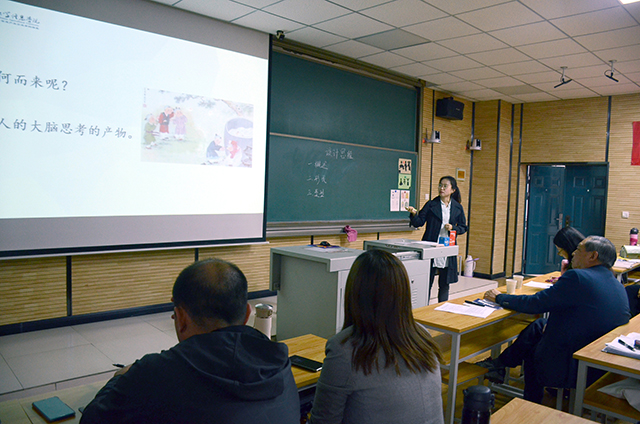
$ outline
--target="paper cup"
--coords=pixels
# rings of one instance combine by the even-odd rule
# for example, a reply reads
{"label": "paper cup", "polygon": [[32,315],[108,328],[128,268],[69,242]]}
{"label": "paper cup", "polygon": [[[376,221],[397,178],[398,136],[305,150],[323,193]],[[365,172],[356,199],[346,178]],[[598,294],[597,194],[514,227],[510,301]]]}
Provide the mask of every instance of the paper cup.
{"label": "paper cup", "polygon": [[520,275],[515,275],[514,274],[513,279],[515,279],[517,283],[516,286],[516,290],[520,290],[522,288],[523,284],[524,276]]}
{"label": "paper cup", "polygon": [[516,288],[517,283],[515,279],[507,279],[506,282],[506,293],[509,294],[515,294]]}

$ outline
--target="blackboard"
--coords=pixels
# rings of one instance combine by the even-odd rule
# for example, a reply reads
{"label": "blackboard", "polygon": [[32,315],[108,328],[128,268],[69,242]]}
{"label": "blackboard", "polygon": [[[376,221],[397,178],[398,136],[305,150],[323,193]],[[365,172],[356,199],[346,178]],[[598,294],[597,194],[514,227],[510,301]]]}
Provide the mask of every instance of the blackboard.
{"label": "blackboard", "polygon": [[[270,163],[278,165],[269,168],[267,214],[269,222],[298,222],[343,221],[346,226],[350,221],[369,220],[407,220],[406,210],[391,211],[391,190],[398,190],[400,178],[405,182],[401,187],[407,190],[406,177],[410,175],[410,190],[409,204],[415,204],[415,190],[417,153],[361,146],[271,135],[269,141]],[[410,160],[410,173],[400,177],[399,160]]]}
{"label": "blackboard", "polygon": [[[405,190],[411,205],[415,204],[417,155],[418,101],[418,89],[388,82],[278,52],[272,52],[270,67],[269,145],[268,154],[267,223],[311,223],[340,221],[346,224],[363,221],[407,220],[407,211],[392,211],[392,190]],[[410,173],[400,176],[399,165],[401,160],[411,165]]]}
{"label": "blackboard", "polygon": [[270,82],[269,132],[273,133],[389,148],[416,152],[418,100],[417,89],[390,83],[273,51],[271,59]]}

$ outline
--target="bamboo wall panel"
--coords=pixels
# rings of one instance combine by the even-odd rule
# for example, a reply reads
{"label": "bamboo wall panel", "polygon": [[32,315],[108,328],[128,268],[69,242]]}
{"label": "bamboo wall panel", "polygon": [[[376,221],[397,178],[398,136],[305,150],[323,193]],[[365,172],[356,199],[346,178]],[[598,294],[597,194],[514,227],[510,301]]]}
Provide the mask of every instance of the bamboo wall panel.
{"label": "bamboo wall panel", "polygon": [[[640,228],[640,166],[631,166],[632,132],[632,122],[640,122],[640,94],[623,96],[613,96],[612,101],[609,161],[610,160],[606,227],[605,236],[611,240],[619,249],[622,245],[629,243],[629,230],[634,227]],[[629,219],[622,219],[622,211],[629,211]]]}
{"label": "bamboo wall panel", "polygon": [[496,194],[495,188],[496,176],[496,165],[498,101],[476,103],[475,137],[482,140],[482,150],[473,152],[473,190],[470,209],[469,230],[468,242],[469,246],[469,254],[478,259],[476,267],[476,273],[491,274],[491,261],[494,232],[494,202]]}
{"label": "bamboo wall panel", "polygon": [[551,163],[592,162],[604,161],[606,154],[606,142],[608,97],[603,97],[568,100],[550,102],[530,103],[526,104],[523,126],[523,148],[522,161],[528,163]]}
{"label": "bamboo wall panel", "polygon": [[66,287],[66,257],[61,257],[45,258],[6,260],[0,261],[0,325],[4,325],[62,317],[67,316]]}
{"label": "bamboo wall panel", "polygon": [[[466,170],[466,181],[458,181],[464,212],[468,217],[469,203],[470,173],[470,151],[465,148],[471,135],[472,115],[473,104],[467,100],[456,99],[464,104],[463,120],[450,120],[438,117],[434,117],[434,129],[441,132],[441,144],[423,143],[421,148],[422,168],[426,172],[421,172],[421,184],[420,197],[415,207],[420,210],[427,201],[439,195],[438,185],[441,177],[445,176],[457,177],[456,172],[458,168]],[[430,137],[432,128],[431,121],[433,111],[431,91],[424,100],[425,114],[423,118],[423,133]],[[460,254],[465,254],[468,234],[458,237],[459,250]],[[424,231],[424,227],[414,236],[405,238],[420,240]],[[452,95],[436,92],[435,101]]]}
{"label": "bamboo wall panel", "polygon": [[173,284],[179,272],[194,261],[195,257],[194,249],[181,249],[144,252],[134,252],[73,256],[72,264],[73,315],[78,315],[168,303],[170,301]]}
{"label": "bamboo wall panel", "polygon": [[521,253],[521,249],[518,249],[517,238],[522,221],[520,218],[521,212],[519,207],[518,190],[520,137],[520,111],[523,105],[514,105],[513,109],[512,130],[512,134],[511,173],[509,200],[509,225],[507,229],[507,246],[506,267],[505,272],[508,277],[520,271],[521,267],[521,256],[517,257]]}
{"label": "bamboo wall panel", "polygon": [[429,89],[423,89],[421,137],[421,141],[418,152],[418,157],[420,162],[419,173],[419,189],[417,192],[415,208],[420,209],[420,205],[424,203],[429,197],[431,193],[431,162],[433,147],[431,143],[422,143],[423,138],[429,138],[432,130],[432,117],[434,112],[433,97],[434,92]]}
{"label": "bamboo wall panel", "polygon": [[497,164],[495,209],[494,240],[493,260],[491,274],[493,275],[506,272],[505,263],[507,256],[506,244],[508,231],[507,226],[509,207],[509,196],[510,168],[511,155],[512,109],[511,104],[501,100],[500,105],[499,147],[497,150]]}

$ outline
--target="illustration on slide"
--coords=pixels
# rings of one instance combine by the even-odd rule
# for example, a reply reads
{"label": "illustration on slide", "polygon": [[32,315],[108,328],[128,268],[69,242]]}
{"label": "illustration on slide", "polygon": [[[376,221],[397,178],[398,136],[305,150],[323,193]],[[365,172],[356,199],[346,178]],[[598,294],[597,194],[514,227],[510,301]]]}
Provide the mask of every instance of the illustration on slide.
{"label": "illustration on slide", "polygon": [[253,133],[253,105],[226,100],[146,88],[144,94],[144,99],[142,107],[142,131],[141,160],[145,162],[178,163],[238,167],[252,167]]}

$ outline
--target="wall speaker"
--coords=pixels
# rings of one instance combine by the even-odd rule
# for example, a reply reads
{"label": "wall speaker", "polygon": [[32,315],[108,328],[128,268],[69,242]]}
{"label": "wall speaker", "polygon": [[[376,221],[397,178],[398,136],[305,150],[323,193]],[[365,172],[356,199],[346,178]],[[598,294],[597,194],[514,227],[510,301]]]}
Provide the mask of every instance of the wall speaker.
{"label": "wall speaker", "polygon": [[441,117],[446,119],[457,120],[463,120],[463,115],[464,103],[456,101],[451,97],[437,100],[436,107],[436,116]]}

